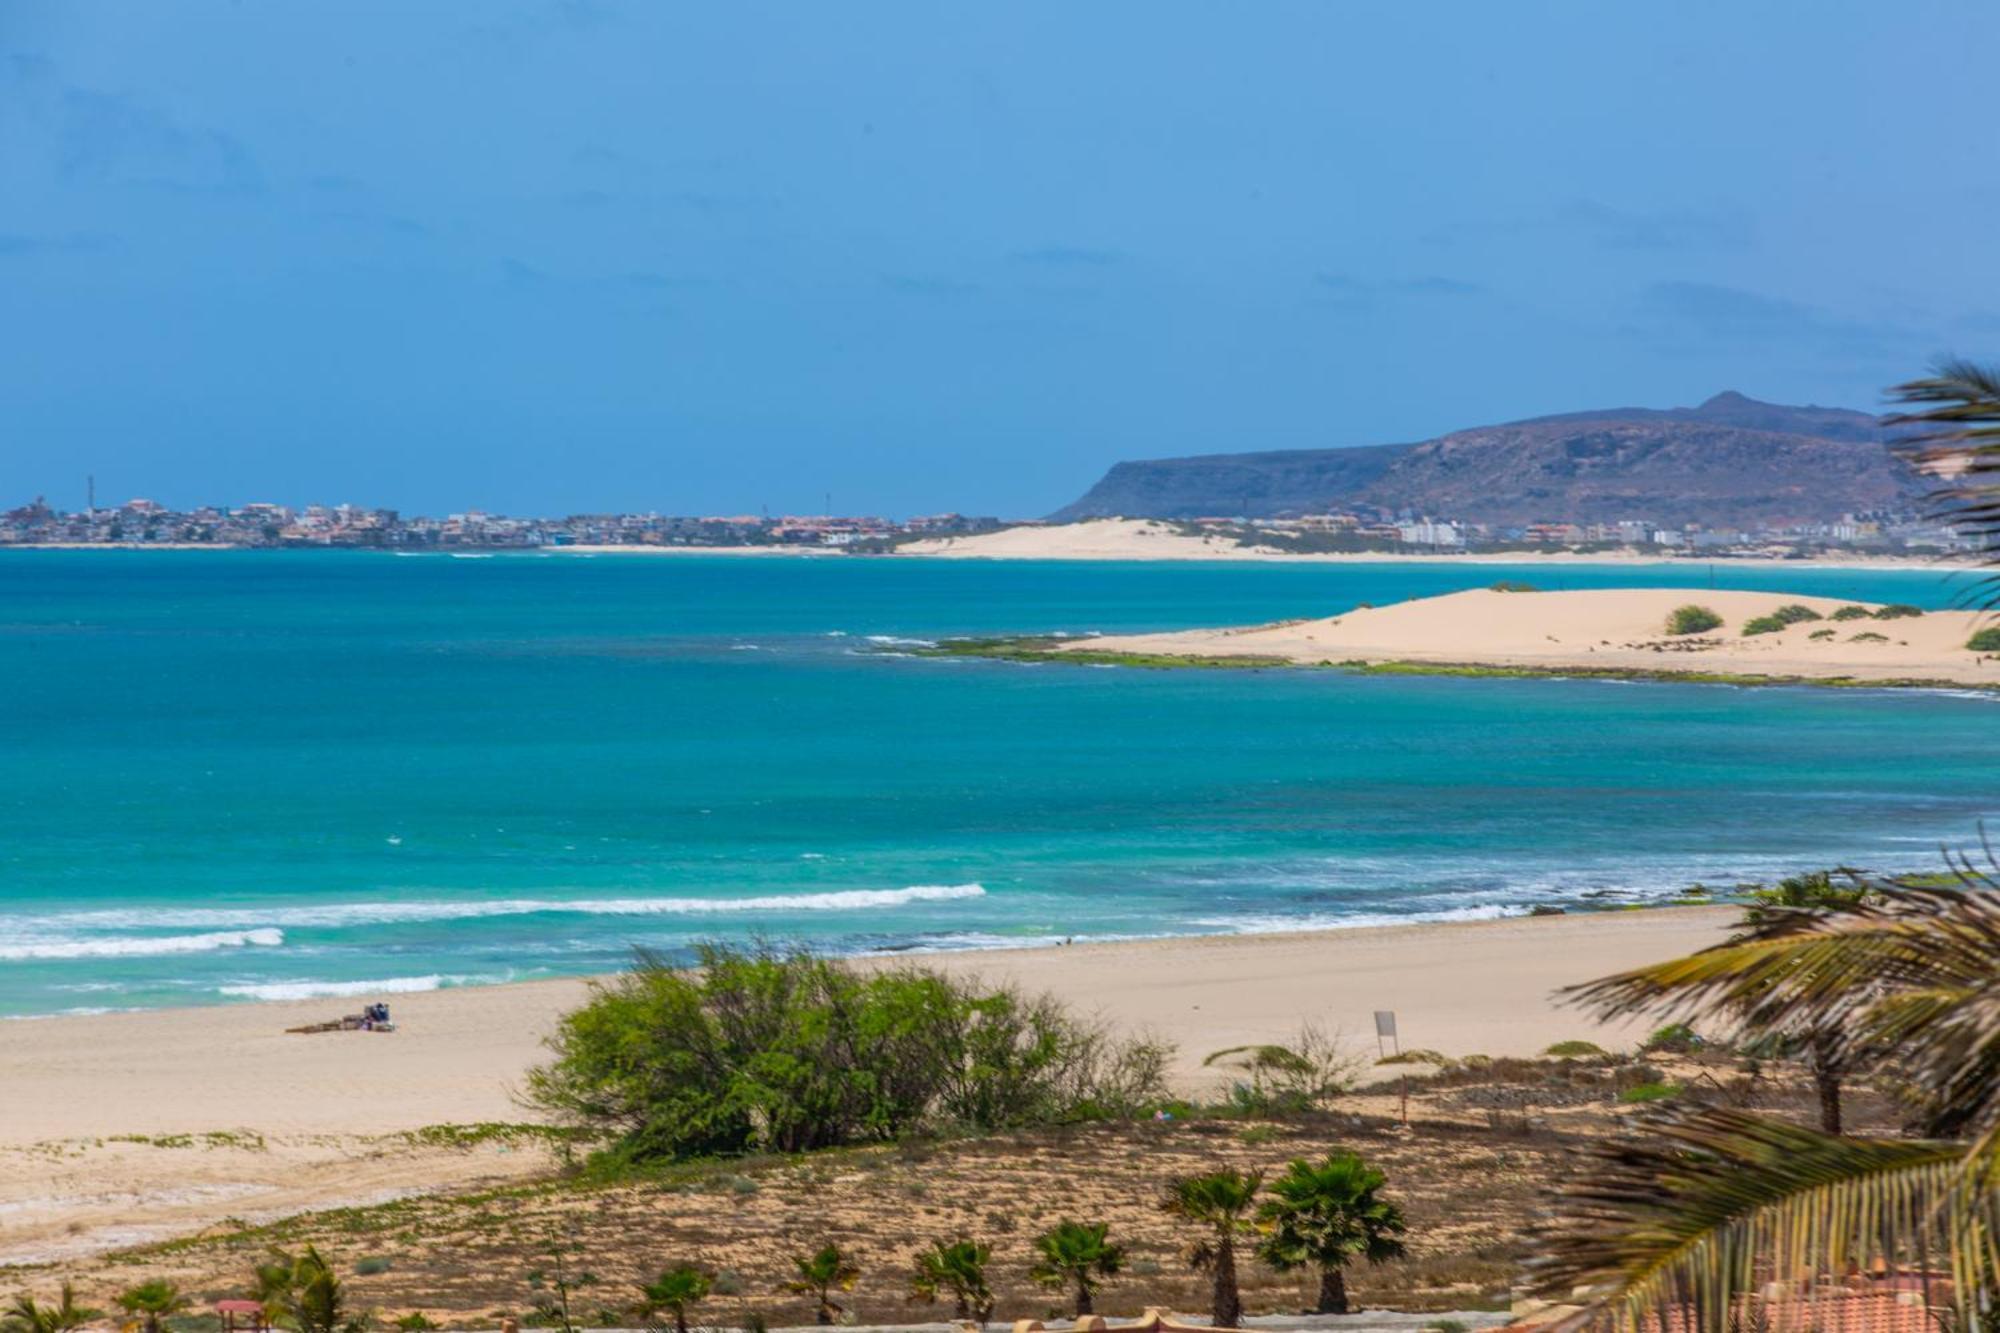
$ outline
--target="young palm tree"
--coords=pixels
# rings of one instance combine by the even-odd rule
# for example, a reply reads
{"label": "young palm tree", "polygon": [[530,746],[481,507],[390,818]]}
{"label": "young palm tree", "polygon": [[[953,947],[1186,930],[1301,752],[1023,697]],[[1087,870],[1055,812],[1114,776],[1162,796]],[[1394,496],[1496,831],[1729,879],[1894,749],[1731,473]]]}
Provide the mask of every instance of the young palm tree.
{"label": "young palm tree", "polygon": [[1249,1215],[1263,1181],[1263,1172],[1246,1173],[1225,1169],[1203,1175],[1180,1178],[1172,1183],[1162,1206],[1169,1213],[1208,1228],[1212,1234],[1190,1250],[1190,1260],[1196,1271],[1208,1271],[1212,1277],[1212,1301],[1211,1322],[1215,1327],[1238,1328],[1242,1312],[1235,1261],[1236,1236],[1251,1229]]}
{"label": "young palm tree", "polygon": [[691,1265],[681,1264],[666,1268],[655,1282],[642,1285],[641,1316],[650,1320],[661,1314],[670,1314],[674,1333],[689,1333],[689,1312],[709,1295],[713,1281],[707,1273]]}
{"label": "young palm tree", "polygon": [[1611,1144],[1597,1151],[1593,1171],[1560,1193],[1557,1217],[1544,1229],[1539,1286],[1560,1298],[1581,1286],[1605,1321],[1629,1328],[1674,1308],[1687,1308],[1703,1328],[1729,1327],[1758,1283],[1803,1272],[1829,1278],[1879,1262],[1899,1271],[1951,1273],[1932,1298],[1955,1308],[1961,1327],[1975,1327],[2000,1282],[2000,996],[2000,886],[1960,863],[1957,889],[1882,885],[1869,900],[1843,908],[1768,908],[1760,925],[1703,953],[1588,983],[1576,996],[1606,1015],[1673,1007],[1739,1017],[1755,1030],[1828,1033],[1836,1058],[1862,1051],[1894,1051],[1902,1079],[1920,1101],[1928,1139],[1847,1139],[1740,1112],[1695,1106],[1654,1116],[1659,1141]]}
{"label": "young palm tree", "polygon": [[990,1259],[990,1246],[967,1239],[952,1242],[938,1241],[915,1255],[910,1288],[912,1299],[933,1303],[947,1295],[953,1300],[955,1318],[985,1323],[991,1316],[994,1298],[986,1279],[986,1267]]}
{"label": "young palm tree", "polygon": [[1107,1241],[1108,1223],[1089,1224],[1064,1220],[1035,1239],[1037,1259],[1029,1274],[1037,1283],[1054,1290],[1074,1289],[1073,1315],[1079,1319],[1094,1313],[1094,1293],[1103,1280],[1114,1276],[1122,1270],[1125,1256],[1123,1247]]}
{"label": "young palm tree", "polygon": [[62,1283],[58,1301],[52,1305],[42,1305],[27,1293],[17,1296],[4,1316],[0,1316],[0,1329],[8,1333],[68,1333],[105,1317],[101,1310],[77,1305],[73,1284],[67,1280]]}
{"label": "young palm tree", "polygon": [[[1797,909],[1846,910],[1866,902],[1873,890],[1862,877],[1850,870],[1810,872],[1781,879],[1776,886],[1754,891],[1741,926],[1749,929],[1771,921],[1777,912]],[[1822,1132],[1839,1135],[1843,1127],[1842,1110],[1843,1084],[1854,1062],[1838,1053],[1831,1033],[1815,1030],[1781,1040],[1782,1046],[1802,1055],[1815,1084]]]}
{"label": "young palm tree", "polygon": [[1319,1271],[1320,1282],[1316,1313],[1348,1313],[1345,1267],[1356,1258],[1376,1263],[1403,1256],[1405,1249],[1400,1237],[1408,1229],[1398,1205],[1378,1197],[1386,1178],[1352,1152],[1334,1152],[1318,1164],[1296,1158],[1270,1188],[1273,1196],[1259,1209],[1259,1218],[1270,1230],[1258,1250],[1261,1259],[1283,1272],[1312,1266]]}
{"label": "young palm tree", "polygon": [[797,1277],[782,1284],[784,1290],[813,1297],[815,1302],[815,1323],[822,1325],[833,1325],[844,1308],[832,1298],[831,1292],[851,1290],[860,1275],[860,1270],[835,1244],[829,1243],[810,1256],[795,1256],[792,1260]]}
{"label": "young palm tree", "polygon": [[164,1318],[188,1308],[191,1300],[173,1283],[163,1279],[152,1279],[128,1289],[117,1298],[117,1304],[132,1318],[131,1322],[146,1333],[161,1333]]}

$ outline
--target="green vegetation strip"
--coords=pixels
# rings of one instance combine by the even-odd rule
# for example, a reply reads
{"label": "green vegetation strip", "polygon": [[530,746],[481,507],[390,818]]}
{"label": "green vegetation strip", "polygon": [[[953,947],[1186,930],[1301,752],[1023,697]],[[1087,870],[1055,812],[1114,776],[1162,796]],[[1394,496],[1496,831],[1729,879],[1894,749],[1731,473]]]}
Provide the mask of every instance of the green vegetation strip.
{"label": "green vegetation strip", "polygon": [[1799,686],[1858,689],[2000,689],[2000,684],[1914,677],[1874,679],[1845,676],[1816,677],[1664,668],[1498,665],[1470,663],[1347,660],[1310,663],[1263,655],[1214,655],[1116,652],[1064,646],[1088,641],[1045,637],[951,639],[924,648],[893,650],[906,655],[1096,666],[1106,665],[1146,669],[1333,669],[1368,675],[1422,675],[1479,678],[1568,678],[1752,686]]}

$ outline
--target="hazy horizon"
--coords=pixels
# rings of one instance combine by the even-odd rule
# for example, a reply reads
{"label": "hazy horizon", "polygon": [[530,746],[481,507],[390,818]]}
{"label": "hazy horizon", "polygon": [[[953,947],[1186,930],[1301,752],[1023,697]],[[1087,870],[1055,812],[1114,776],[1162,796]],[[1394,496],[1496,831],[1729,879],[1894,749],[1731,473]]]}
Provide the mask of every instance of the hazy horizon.
{"label": "hazy horizon", "polygon": [[1938,128],[1977,122],[1980,56],[2000,34],[2000,11],[1967,3],[1817,6],[1805,20],[1711,3],[1658,12],[1279,4],[1225,15],[1189,6],[680,10],[579,0],[413,9],[377,1],[323,12],[32,0],[0,13],[0,295],[16,313],[0,378],[12,418],[0,450],[1,501],[81,506],[88,473],[102,503],[350,502],[414,512],[820,512],[1046,514],[1122,459],[1419,440],[1461,427],[1590,408],[1691,406],[1727,388],[1767,401],[1878,409],[1881,391],[1947,350],[1978,356],[2000,336],[1999,267],[1982,223],[1999,190]]}

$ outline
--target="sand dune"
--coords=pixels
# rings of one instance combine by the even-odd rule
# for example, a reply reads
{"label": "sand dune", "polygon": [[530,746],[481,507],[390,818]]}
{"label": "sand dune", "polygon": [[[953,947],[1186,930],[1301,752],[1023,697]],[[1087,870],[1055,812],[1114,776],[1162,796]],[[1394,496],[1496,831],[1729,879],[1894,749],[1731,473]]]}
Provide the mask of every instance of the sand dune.
{"label": "sand dune", "polygon": [[[2000,685],[2000,655],[1973,652],[1964,645],[1977,628],[2000,621],[1977,611],[1935,611],[1909,618],[1872,619],[1879,606],[1825,598],[1738,591],[1649,588],[1509,593],[1482,589],[1273,625],[1094,638],[1063,645],[1068,650],[1211,656],[1264,656],[1298,663],[1403,662],[1532,668],[1712,672],[1755,676]],[[1705,634],[1667,635],[1668,615],[1687,603],[1710,608],[1724,619],[1723,627]],[[1820,617],[1764,634],[1744,635],[1745,623],[1791,605],[1804,606]],[[1850,605],[1864,605],[1872,617],[1836,621],[1832,615]]]}

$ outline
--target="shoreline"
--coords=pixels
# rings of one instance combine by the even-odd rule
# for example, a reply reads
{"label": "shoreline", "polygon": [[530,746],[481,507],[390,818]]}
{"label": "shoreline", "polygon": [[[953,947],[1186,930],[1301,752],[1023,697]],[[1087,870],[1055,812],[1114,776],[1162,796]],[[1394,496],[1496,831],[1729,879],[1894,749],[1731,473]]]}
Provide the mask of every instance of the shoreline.
{"label": "shoreline", "polygon": [[2000,690],[2000,630],[1990,612],[1920,608],[1797,594],[1661,586],[1544,591],[1498,585],[1352,609],[1333,616],[1168,632],[1062,638],[1054,636],[945,640],[921,655],[1105,666],[1334,669],[1366,674],[1650,680],[1703,684],[1903,689]]}
{"label": "shoreline", "polygon": [[[407,1194],[468,1189],[546,1172],[549,1161],[503,1128],[532,1118],[514,1096],[561,1015],[588,997],[589,977],[472,986],[390,996],[398,1032],[290,1035],[285,1028],[359,1009],[369,996],[81,1015],[0,1024],[0,1080],[36,1094],[13,1102],[0,1142],[0,1212],[9,1218],[0,1264],[52,1261],[193,1231],[228,1217],[271,1217]],[[921,965],[1051,993],[1120,1031],[1149,1033],[1177,1044],[1170,1077],[1178,1088],[1212,1092],[1217,1076],[1200,1061],[1223,1047],[1293,1039],[1302,1021],[1313,1021],[1373,1062],[1375,1010],[1397,1012],[1403,1047],[1491,1055],[1536,1054],[1555,1041],[1578,1038],[1631,1047],[1646,1024],[1603,1025],[1552,1003],[1554,988],[1713,944],[1738,914],[1732,906],[1652,908],[1282,933],[1192,936],[921,956]],[[914,961],[904,954],[858,960],[863,967],[894,967]],[[471,1134],[417,1132],[440,1125],[475,1127]]]}
{"label": "shoreline", "polygon": [[1584,566],[1834,570],[1847,571],[1923,571],[1952,574],[1975,572],[1985,567],[1975,560],[1930,557],[1838,555],[1791,558],[1765,557],[1677,557],[1630,552],[1470,552],[1457,554],[1382,552],[1278,552],[1247,547],[1155,552],[1056,550],[1038,553],[922,551],[852,552],[842,548],[793,545],[735,546],[595,545],[555,547],[473,547],[418,549],[302,546],[272,547],[219,543],[12,543],[0,545],[0,551],[209,552],[301,552],[407,556],[607,556],[935,560],[1017,563],[1067,563],[1345,565],[1516,566]]}

